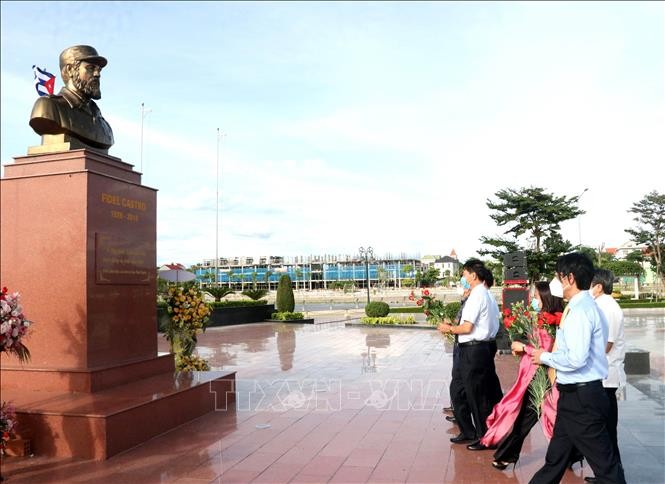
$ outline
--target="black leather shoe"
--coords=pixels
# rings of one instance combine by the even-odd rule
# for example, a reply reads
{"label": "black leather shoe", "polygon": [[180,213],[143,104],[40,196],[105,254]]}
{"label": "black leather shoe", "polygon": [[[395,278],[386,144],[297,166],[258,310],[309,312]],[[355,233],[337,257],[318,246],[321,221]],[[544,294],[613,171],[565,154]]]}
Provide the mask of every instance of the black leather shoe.
{"label": "black leather shoe", "polygon": [[486,450],[490,450],[491,448],[484,445],[479,441],[472,443],[470,445],[466,445],[468,450],[477,451]]}
{"label": "black leather shoe", "polygon": [[464,434],[460,434],[457,436],[449,439],[452,443],[463,444],[468,444],[473,442],[476,440],[473,438],[469,438],[463,435]]}
{"label": "black leather shoe", "polygon": [[585,477],[584,480],[586,482],[598,482],[598,480],[597,478],[588,476],[589,477]]}
{"label": "black leather shoe", "polygon": [[450,422],[453,423],[457,423],[457,419],[453,416],[446,416],[445,419]]}

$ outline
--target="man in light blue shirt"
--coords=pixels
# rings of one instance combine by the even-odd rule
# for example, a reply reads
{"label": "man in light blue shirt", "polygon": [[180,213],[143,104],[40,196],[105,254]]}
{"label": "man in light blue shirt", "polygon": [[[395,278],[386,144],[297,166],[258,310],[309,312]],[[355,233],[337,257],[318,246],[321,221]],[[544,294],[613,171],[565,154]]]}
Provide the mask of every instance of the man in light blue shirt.
{"label": "man in light blue shirt", "polygon": [[608,366],[605,354],[605,343],[608,338],[608,329],[606,321],[600,314],[595,301],[587,291],[580,291],[568,301],[569,309],[565,319],[565,324],[558,332],[556,341],[558,348],[555,353],[543,352],[540,356],[540,362],[557,370],[557,383],[568,384],[606,379],[608,372]]}
{"label": "man in light blue shirt", "polygon": [[569,301],[556,340],[554,352],[548,352],[538,349],[533,352],[533,363],[548,365],[556,370],[556,382],[559,395],[556,420],[552,439],[548,447],[545,464],[532,478],[531,483],[559,483],[567,467],[571,453],[575,447],[585,456],[600,483],[625,483],[625,478],[607,429],[607,421],[609,413],[609,402],[601,381],[608,376],[608,368],[605,351],[608,335],[607,323],[588,291],[594,272],[593,263],[582,253],[570,253],[557,259],[556,274],[562,285],[564,298]]}

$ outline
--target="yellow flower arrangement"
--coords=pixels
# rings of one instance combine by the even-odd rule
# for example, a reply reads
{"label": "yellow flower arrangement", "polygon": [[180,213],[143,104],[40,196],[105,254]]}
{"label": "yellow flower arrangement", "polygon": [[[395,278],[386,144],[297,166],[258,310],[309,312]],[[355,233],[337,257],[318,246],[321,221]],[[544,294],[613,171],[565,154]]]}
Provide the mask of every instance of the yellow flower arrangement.
{"label": "yellow flower arrangement", "polygon": [[210,371],[210,366],[206,360],[197,355],[182,355],[176,358],[176,371]]}
{"label": "yellow flower arrangement", "polygon": [[166,302],[170,321],[165,329],[165,336],[170,343],[172,352],[176,354],[176,369],[183,371],[204,371],[209,369],[207,362],[201,358],[192,354],[197,342],[197,336],[204,332],[211,312],[210,307],[203,300],[201,293],[193,288],[184,289],[179,287],[171,287],[168,291]]}

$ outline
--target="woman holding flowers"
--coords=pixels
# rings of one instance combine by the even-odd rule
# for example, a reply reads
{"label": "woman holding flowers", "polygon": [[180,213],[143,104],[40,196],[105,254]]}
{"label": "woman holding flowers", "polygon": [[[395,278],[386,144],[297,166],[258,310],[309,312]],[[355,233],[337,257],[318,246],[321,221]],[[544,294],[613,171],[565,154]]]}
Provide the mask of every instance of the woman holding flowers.
{"label": "woman holding flowers", "polygon": [[494,455],[493,467],[500,470],[504,469],[511,463],[517,462],[524,441],[530,430],[539,421],[541,410],[544,415],[543,429],[549,438],[553,428],[556,404],[555,396],[549,391],[547,375],[543,367],[531,363],[530,354],[536,347],[550,350],[554,342],[554,336],[561,319],[563,308],[563,298],[552,295],[548,282],[537,282],[531,304],[531,311],[524,308],[519,304],[514,305],[512,311],[504,308],[504,323],[513,340],[511,347],[513,354],[521,356],[517,381],[494,408],[487,420],[488,429],[480,442],[487,447],[498,446]]}

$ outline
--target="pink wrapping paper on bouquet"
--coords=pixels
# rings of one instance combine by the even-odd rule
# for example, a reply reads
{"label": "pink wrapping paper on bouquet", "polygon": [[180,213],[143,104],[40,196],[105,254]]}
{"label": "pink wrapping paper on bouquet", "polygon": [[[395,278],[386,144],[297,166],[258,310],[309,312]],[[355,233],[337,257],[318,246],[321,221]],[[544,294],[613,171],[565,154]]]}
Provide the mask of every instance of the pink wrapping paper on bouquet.
{"label": "pink wrapping paper on bouquet", "polygon": [[[528,345],[525,348],[525,354],[521,356],[516,382],[495,407],[486,421],[487,430],[481,440],[482,444],[489,447],[497,445],[501,440],[511,432],[522,405],[523,398],[529,398],[528,388],[539,366],[531,362],[531,356],[535,347]],[[541,407],[541,425],[548,441],[552,436],[556,414],[556,404],[558,400],[558,391],[554,387],[546,396]],[[554,339],[542,328],[538,328],[536,335],[540,348],[552,349]]]}

